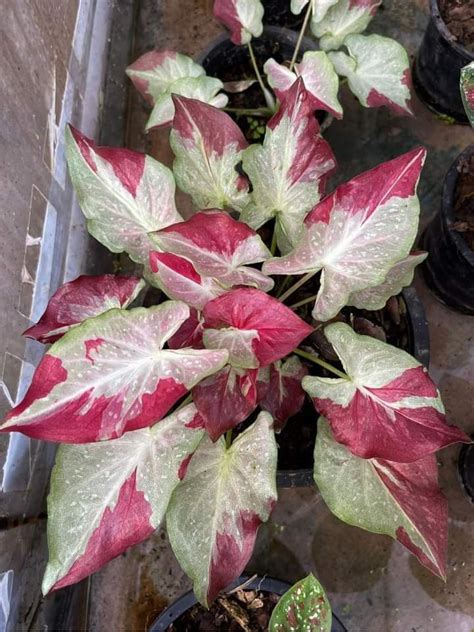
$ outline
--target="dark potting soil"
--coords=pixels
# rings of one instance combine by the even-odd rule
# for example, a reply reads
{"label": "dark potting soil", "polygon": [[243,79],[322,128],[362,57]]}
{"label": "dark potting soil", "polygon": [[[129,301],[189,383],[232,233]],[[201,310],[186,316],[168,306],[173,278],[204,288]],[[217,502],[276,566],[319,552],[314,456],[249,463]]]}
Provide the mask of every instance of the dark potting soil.
{"label": "dark potting soil", "polygon": [[452,228],[461,234],[466,242],[469,248],[474,251],[474,154],[459,163],[459,175],[456,186],[454,197],[454,207],[453,211],[455,220],[452,226]]}
{"label": "dark potting soil", "polygon": [[440,0],[439,6],[442,17],[450,33],[455,37],[457,41],[468,49],[474,52],[474,0]]}
{"label": "dark potting soil", "polygon": [[208,610],[199,604],[195,605],[180,616],[177,620],[169,626],[167,632],[241,632],[245,629],[249,632],[265,632],[268,628],[271,614],[280,596],[274,593],[254,590],[239,590],[234,593],[219,596]]}

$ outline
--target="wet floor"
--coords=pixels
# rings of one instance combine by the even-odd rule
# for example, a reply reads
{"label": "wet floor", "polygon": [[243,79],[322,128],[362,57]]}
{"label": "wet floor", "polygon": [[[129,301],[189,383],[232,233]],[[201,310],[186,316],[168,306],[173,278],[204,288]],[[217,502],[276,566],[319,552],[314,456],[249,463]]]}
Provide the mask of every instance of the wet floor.
{"label": "wet floor", "polygon": [[[281,491],[279,501],[269,523],[261,529],[249,570],[293,581],[312,571],[318,576],[328,591],[334,609],[351,632],[472,632],[474,628],[474,508],[462,491],[457,474],[458,446],[439,453],[440,481],[449,503],[450,521],[448,580],[444,583],[427,572],[399,545],[386,537],[374,535],[344,524],[330,514],[316,489],[290,489]],[[443,177],[456,155],[469,143],[474,141],[474,133],[467,127],[446,124],[434,116],[415,98],[416,119],[399,118],[383,110],[365,110],[345,91],[342,97],[345,112],[343,121],[333,123],[325,135],[334,149],[340,167],[336,181],[343,180],[422,143],[430,151],[419,187],[423,227],[438,210]],[[164,532],[160,531],[152,538],[112,562],[92,578],[90,631],[99,632],[111,630],[145,630],[164,605],[191,587],[174,558]],[[415,282],[427,313],[431,339],[431,373],[442,393],[449,420],[470,433],[474,433],[474,345],[474,318],[455,313],[436,301],[419,275]],[[154,47],[175,49],[196,57],[220,32],[220,27],[212,21],[212,0],[141,0],[135,28],[135,57]],[[427,21],[427,2],[387,0],[369,30],[400,39],[413,57]],[[142,131],[148,114],[139,96],[130,92],[126,139],[130,148],[145,150],[169,164],[171,160],[166,133],[153,133],[146,137]],[[182,209],[191,209],[185,195],[180,195],[178,202]]]}

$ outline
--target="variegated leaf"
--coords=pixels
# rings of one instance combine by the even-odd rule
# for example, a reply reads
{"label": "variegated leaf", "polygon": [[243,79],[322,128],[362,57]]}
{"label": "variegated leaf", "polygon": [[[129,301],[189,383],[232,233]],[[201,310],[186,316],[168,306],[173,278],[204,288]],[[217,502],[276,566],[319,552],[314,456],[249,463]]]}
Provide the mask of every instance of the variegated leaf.
{"label": "variegated leaf", "polygon": [[305,398],[305,393],[302,387],[302,379],[307,375],[308,371],[306,367],[301,363],[298,357],[293,355],[284,361],[278,361],[269,366],[269,374],[268,385],[264,396],[259,403],[262,409],[271,413],[275,423],[275,429],[279,430],[283,427],[288,419],[300,411],[303,405]]}
{"label": "variegated leaf", "polygon": [[185,55],[169,50],[153,50],[143,55],[126,69],[126,73],[130,78],[138,91],[153,105],[160,96],[168,91],[177,80],[181,79],[204,76],[205,72],[204,68]]}
{"label": "variegated leaf", "polygon": [[222,23],[229,29],[231,41],[237,45],[247,44],[251,41],[252,37],[259,37],[263,31],[263,25],[262,21],[264,10],[261,0],[214,0],[214,17]]}
{"label": "variegated leaf", "polygon": [[112,252],[126,251],[134,261],[141,263],[148,262],[148,253],[152,249],[147,233],[181,221],[181,217],[176,209],[174,200],[175,186],[173,175],[169,169],[149,156],[125,149],[98,147],[89,139],[71,127],[66,131],[66,147],[69,172],[83,212],[86,217],[89,232]]}
{"label": "variegated leaf", "polygon": [[248,201],[248,180],[235,170],[242,159],[242,152],[248,145],[240,129],[229,115],[199,101],[182,97],[174,97],[175,113],[173,128],[170,135],[170,143],[176,157],[173,167],[173,172],[178,186],[192,197],[194,203],[199,209],[216,208],[223,209],[228,207],[241,211]]}
{"label": "variegated leaf", "polygon": [[328,9],[324,16],[320,21],[313,20],[311,24],[312,31],[315,36],[320,38],[319,43],[321,49],[326,51],[333,50],[340,48],[345,41],[346,37],[352,34],[360,33],[365,30],[375,14],[378,6],[380,5],[382,0],[338,0],[335,4]]}
{"label": "variegated leaf", "polygon": [[312,398],[316,409],[328,419],[336,440],[345,445],[355,454],[363,458],[380,458],[403,463],[413,462],[448,445],[458,442],[471,442],[459,428],[447,425],[440,395],[424,367],[406,352],[371,337],[356,334],[351,327],[343,323],[336,323],[326,326],[324,333],[338,355],[348,377],[335,379],[310,376],[303,378],[303,387]]}
{"label": "variegated leaf", "polygon": [[317,22],[321,21],[325,16],[329,8],[336,4],[339,0],[291,0],[291,10],[295,15],[299,15],[305,6],[310,2],[311,2],[312,21]]}
{"label": "variegated leaf", "polygon": [[223,367],[229,354],[225,351],[183,349],[177,350],[163,349],[164,344],[175,333],[189,316],[189,309],[184,303],[170,301],[150,308],[136,308],[129,311],[114,309],[83,323],[69,332],[51,347],[37,369],[30,387],[23,401],[8,414],[2,431],[16,430],[34,438],[69,443],[84,443],[119,437],[126,431],[145,427],[162,418],[179,398],[203,379]]}
{"label": "variegated leaf", "polygon": [[247,369],[258,368],[259,364],[253,349],[254,342],[258,339],[259,335],[258,330],[245,330],[234,327],[227,327],[218,329],[206,328],[203,333],[203,338],[204,346],[209,349],[226,349],[229,353],[228,363],[235,368]]}
{"label": "variegated leaf", "polygon": [[335,441],[331,434],[330,428],[324,418],[319,418],[314,461],[314,477],[323,498],[331,511],[341,520],[347,523],[375,533],[385,534],[397,540],[416,556],[423,565],[442,578],[446,578],[446,559],[448,516],[447,502],[438,487],[437,463],[434,455],[428,455],[413,463],[399,463],[376,459],[363,459],[353,454],[345,447]]}
{"label": "variegated leaf", "polygon": [[279,600],[273,611],[268,628],[269,632],[331,632],[332,620],[332,614],[331,607],[323,588],[316,578],[311,574],[292,586]]}
{"label": "variegated leaf", "polygon": [[268,274],[299,275],[322,270],[320,287],[313,311],[313,316],[316,320],[325,321],[333,318],[348,301],[351,294],[383,283],[392,267],[408,255],[417,233],[419,209],[416,187],[426,154],[425,149],[419,148],[364,173],[339,187],[314,208],[305,220],[303,237],[295,249],[286,257],[270,259],[264,263],[263,271]]}
{"label": "variegated leaf", "polygon": [[228,288],[234,285],[251,285],[267,291],[273,288],[274,281],[258,270],[247,266],[263,261],[269,257],[270,253],[260,237],[246,225],[232,218],[225,211],[210,210],[196,214],[188,220],[177,224],[150,236],[160,250],[172,253],[189,260],[199,274],[217,279],[222,286]]}
{"label": "variegated leaf", "polygon": [[133,302],[145,285],[144,281],[136,277],[123,277],[109,274],[98,276],[91,276],[83,275],[61,286],[51,298],[45,311],[38,323],[25,331],[24,335],[44,343],[51,343],[56,341],[66,332],[84,320],[94,317],[113,308],[125,308]]}
{"label": "variegated leaf", "polygon": [[472,127],[474,127],[474,61],[473,61],[461,70],[460,86],[461,94],[466,114]]}
{"label": "variegated leaf", "polygon": [[399,43],[392,39],[373,34],[368,36],[358,35],[350,35],[343,41],[348,50],[349,55],[342,52],[329,53],[329,57],[338,74],[347,77],[349,87],[364,107],[374,107],[387,106],[397,114],[402,115],[413,115],[411,100],[411,79],[410,64],[407,52]]}
{"label": "variegated leaf", "polygon": [[269,220],[275,217],[278,242],[278,246],[281,252],[288,252],[299,240],[303,232],[303,221],[306,215],[319,200],[324,189],[326,180],[335,168],[336,164],[331,148],[319,134],[319,126],[313,113],[311,100],[306,90],[302,79],[298,79],[287,92],[279,110],[268,122],[263,145],[256,144],[249,147],[243,152],[243,166],[251,181],[253,189],[250,202],[241,215],[241,220],[246,222],[256,230]]}
{"label": "variegated leaf", "polygon": [[429,254],[425,252],[409,254],[405,259],[403,259],[393,266],[388,273],[384,282],[380,285],[356,292],[351,294],[348,301],[348,305],[352,305],[360,309],[377,310],[383,308],[390,297],[399,294],[404,287],[408,286],[412,283],[415,269]]}
{"label": "variegated leaf", "polygon": [[227,364],[224,368],[199,383],[193,390],[193,400],[203,420],[206,430],[213,441],[217,440],[221,435],[243,421],[256,409],[257,401],[256,370],[247,370],[235,368]]}
{"label": "variegated leaf", "polygon": [[48,501],[48,537],[49,559],[43,582],[43,593],[75,583],[94,572],[125,550],[150,536],[160,524],[166,511],[172,492],[183,476],[186,464],[203,436],[202,423],[195,407],[191,404],[166,418],[153,427],[133,431],[118,439],[112,441],[82,445],[63,445],[58,448]]}
{"label": "variegated leaf", "polygon": [[294,67],[296,72],[290,71],[286,66],[279,64],[271,58],[265,63],[264,68],[269,84],[274,90],[277,97],[281,101],[298,76],[302,77],[306,89],[312,102],[312,109],[317,110],[323,110],[328,112],[338,119],[342,118],[342,107],[338,100],[339,78],[327,54],[323,51],[307,51],[303,56],[302,61]]}
{"label": "variegated leaf", "polygon": [[243,571],[252,553],[259,525],[267,520],[277,497],[276,478],[277,449],[272,426],[272,417],[267,413],[261,413],[254,424],[238,437],[228,450],[222,437],[214,444],[207,436],[202,440],[190,462],[185,478],[174,490],[166,516],[168,532],[172,547],[180,565],[193,581],[195,594],[199,601],[206,606],[212,602],[220,590],[225,587]]}

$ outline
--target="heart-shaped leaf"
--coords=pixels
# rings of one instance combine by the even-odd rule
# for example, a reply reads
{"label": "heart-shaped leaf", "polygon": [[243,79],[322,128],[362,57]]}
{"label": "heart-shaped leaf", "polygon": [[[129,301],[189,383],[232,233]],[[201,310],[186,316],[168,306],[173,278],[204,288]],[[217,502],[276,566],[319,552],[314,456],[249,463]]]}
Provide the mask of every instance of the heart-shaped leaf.
{"label": "heart-shaped leaf", "polygon": [[349,87],[364,107],[374,107],[387,106],[397,114],[402,115],[413,115],[411,100],[411,83],[410,62],[406,51],[399,43],[392,39],[373,34],[368,36],[350,35],[343,41],[348,50],[349,55],[342,52],[329,53],[329,57],[338,74],[347,77]]}
{"label": "heart-shaped leaf", "polygon": [[302,387],[302,379],[307,375],[308,371],[306,367],[302,364],[297,356],[291,356],[285,362],[278,361],[269,366],[268,385],[264,396],[259,403],[262,409],[271,413],[275,423],[275,429],[279,430],[283,428],[287,420],[298,412],[302,408],[305,398],[305,393]]}
{"label": "heart-shaped leaf", "polygon": [[217,279],[222,286],[228,288],[234,285],[251,285],[266,291],[271,290],[275,282],[258,270],[246,266],[266,260],[271,254],[260,237],[256,233],[243,223],[233,219],[225,212],[216,210],[197,213],[186,222],[182,222],[150,236],[159,249],[188,259],[199,274]]}
{"label": "heart-shaped leaf", "polygon": [[465,111],[471,125],[474,127],[474,61],[462,68],[461,72],[460,87]]}
{"label": "heart-shaped leaf", "polygon": [[43,583],[43,593],[78,582],[130,547],[149,537],[162,521],[173,490],[179,481],[186,463],[202,438],[203,432],[195,406],[191,404],[166,418],[153,427],[134,431],[112,441],[82,445],[63,445],[59,447],[51,479],[51,485],[48,501],[48,537],[49,559]]}
{"label": "heart-shaped leaf", "polygon": [[89,139],[71,127],[66,131],[66,147],[69,170],[72,182],[76,191],[79,203],[86,218],[89,232],[110,250],[115,253],[126,251],[135,262],[144,263],[148,261],[148,253],[152,248],[147,234],[182,220],[174,202],[175,186],[173,175],[169,169],[149,156],[125,149],[98,147]]}
{"label": "heart-shaped leaf", "polygon": [[419,148],[364,173],[339,187],[314,208],[305,220],[303,237],[295,249],[287,257],[271,259],[264,264],[263,271],[268,274],[288,274],[299,275],[322,270],[320,287],[313,311],[313,316],[316,320],[325,321],[333,318],[348,301],[351,294],[382,284],[393,266],[408,255],[417,233],[419,210],[416,188],[426,152]]}
{"label": "heart-shaped leaf", "polygon": [[345,445],[355,454],[363,458],[381,458],[402,463],[413,462],[448,445],[458,442],[470,442],[469,438],[459,429],[446,423],[443,405],[438,391],[424,367],[408,354],[401,350],[371,337],[358,335],[347,324],[335,323],[325,327],[324,333],[340,358],[348,377],[335,379],[310,376],[303,378],[303,387],[313,399],[316,409],[328,419],[336,440]]}
{"label": "heart-shaped leaf", "polygon": [[32,383],[23,401],[8,414],[2,431],[16,430],[34,438],[69,443],[84,443],[119,437],[122,433],[150,425],[164,416],[177,400],[200,381],[224,366],[228,356],[226,351],[182,349],[178,350],[163,349],[164,344],[175,333],[189,316],[189,309],[184,303],[170,301],[151,308],[136,308],[128,311],[113,309],[74,328],[51,347],[36,370]]}
{"label": "heart-shaped leaf", "polygon": [[220,297],[208,303],[204,309],[203,314],[205,322],[205,328],[218,329],[222,331],[235,329],[251,332],[251,350],[259,366],[265,366],[280,359],[293,351],[303,339],[312,332],[313,328],[300,318],[290,309],[274,298],[259,290],[247,288],[240,288],[228,292]]}
{"label": "heart-shaped leaf", "polygon": [[37,324],[24,331],[25,336],[38,340],[46,344],[54,342],[70,329],[84,320],[94,317],[112,308],[125,308],[133,302],[145,285],[144,281],[136,277],[122,277],[109,274],[98,276],[80,276],[76,279],[61,286],[50,299],[46,310]]}
{"label": "heart-shaped leaf", "polygon": [[378,7],[382,0],[338,0],[335,4],[328,9],[321,21],[313,20],[311,26],[313,34],[318,38],[320,38],[319,43],[321,49],[326,51],[333,50],[340,48],[345,41],[346,37],[352,34],[360,33],[364,31],[374,16]]}
{"label": "heart-shaped leaf", "polygon": [[247,44],[251,41],[252,37],[259,37],[263,31],[263,25],[262,21],[264,10],[261,0],[214,0],[214,17],[222,23],[229,29],[231,41],[237,45]]}
{"label": "heart-shaped leaf", "polygon": [[256,144],[249,147],[243,152],[243,166],[251,181],[253,189],[250,202],[241,215],[241,219],[249,224],[252,228],[257,229],[269,220],[275,217],[278,242],[278,246],[281,252],[288,252],[299,240],[303,233],[303,221],[306,215],[320,199],[325,187],[326,180],[335,168],[336,164],[331,148],[319,134],[319,126],[313,114],[312,102],[300,77],[288,90],[279,110],[268,122],[263,145]]}
{"label": "heart-shaped leaf", "polygon": [[321,417],[318,424],[314,461],[314,478],[324,500],[332,512],[341,520],[347,523],[375,533],[385,534],[397,540],[416,556],[423,565],[442,578],[446,578],[446,558],[448,517],[447,502],[438,487],[437,466],[435,456],[431,454],[414,463],[397,463],[384,460],[359,458],[333,439],[328,423]]}
{"label": "heart-shaped leaf", "polygon": [[205,435],[190,462],[185,478],[176,488],[172,496],[166,516],[168,533],[173,550],[182,568],[193,581],[195,594],[198,600],[207,607],[222,590],[243,571],[252,553],[259,525],[267,520],[277,497],[276,478],[277,449],[272,426],[272,417],[267,413],[261,413],[255,422],[227,449],[223,437],[214,443]]}
{"label": "heart-shaped leaf", "polygon": [[173,172],[179,187],[191,196],[196,206],[201,209],[216,208],[223,209],[229,207],[241,211],[248,201],[248,180],[237,173],[236,168],[242,159],[242,152],[248,145],[240,129],[228,114],[199,101],[178,96],[174,97],[175,113],[170,139],[171,146],[176,157],[173,167]]}

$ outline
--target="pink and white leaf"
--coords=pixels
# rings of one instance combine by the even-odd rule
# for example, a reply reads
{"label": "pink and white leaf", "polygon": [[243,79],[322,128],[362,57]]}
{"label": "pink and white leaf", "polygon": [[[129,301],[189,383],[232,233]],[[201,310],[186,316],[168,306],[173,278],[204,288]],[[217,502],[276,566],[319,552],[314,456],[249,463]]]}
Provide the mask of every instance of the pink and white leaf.
{"label": "pink and white leaf", "polygon": [[309,51],[304,54],[302,61],[295,66],[295,72],[290,71],[286,66],[279,64],[271,58],[263,65],[269,84],[273,88],[278,99],[282,102],[288,90],[292,86],[299,76],[304,80],[304,84],[312,102],[312,110],[323,110],[328,112],[338,119],[342,118],[342,107],[338,100],[339,78],[327,54],[323,51]]}
{"label": "pink and white leaf", "polygon": [[426,153],[424,149],[418,148],[391,161],[384,163],[340,186],[315,207],[305,219],[303,237],[295,249],[285,257],[270,259],[263,264],[263,273],[299,275],[322,270],[320,287],[312,314],[316,320],[325,321],[334,317],[349,300],[350,296],[356,292],[382,284],[393,266],[408,255],[417,234],[419,211],[419,202],[415,192]]}
{"label": "pink and white leaf", "polygon": [[175,334],[169,338],[168,343],[169,348],[174,349],[179,349],[185,347],[191,347],[197,349],[203,348],[203,320],[201,312],[191,307],[189,318],[183,322],[181,326]]}
{"label": "pink and white leaf", "polygon": [[203,313],[205,324],[205,329],[220,329],[221,331],[237,329],[251,333],[251,346],[260,366],[265,366],[282,358],[292,352],[304,338],[311,334],[313,328],[300,318],[290,309],[274,298],[259,290],[247,288],[239,288],[228,292],[222,296],[208,303],[204,309]]}
{"label": "pink and white leaf", "polygon": [[32,383],[23,401],[8,414],[2,427],[3,431],[19,431],[33,438],[68,443],[85,443],[120,437],[124,432],[151,425],[163,417],[175,403],[201,380],[219,370],[227,362],[228,352],[187,349],[172,350],[163,348],[167,340],[176,333],[190,315],[188,306],[181,302],[169,301],[150,308],[136,308],[128,311],[113,309],[93,319],[85,321],[64,336],[51,347],[36,370]]}
{"label": "pink and white leaf", "polygon": [[460,86],[461,94],[465,111],[470,123],[473,128],[474,126],[474,61],[461,69]]}
{"label": "pink and white leaf", "polygon": [[251,556],[260,524],[268,519],[277,497],[276,478],[277,449],[272,426],[272,417],[267,413],[260,413],[256,421],[227,449],[223,437],[214,443],[208,437],[204,437],[191,460],[184,480],[175,489],[166,514],[167,527],[171,545],[181,567],[192,580],[197,599],[207,607],[220,591],[241,574]]}
{"label": "pink and white leaf", "polygon": [[112,252],[126,251],[135,262],[144,263],[148,261],[148,252],[152,249],[148,236],[149,232],[161,229],[182,219],[175,207],[175,185],[172,172],[166,167],[149,156],[126,149],[99,147],[71,126],[66,133],[66,148],[69,171],[81,208],[86,218],[89,232]]}
{"label": "pink and white leaf", "polygon": [[242,159],[242,152],[248,145],[240,129],[228,114],[199,101],[182,97],[174,97],[175,113],[172,130],[170,134],[170,143],[176,157],[173,167],[173,172],[179,187],[191,196],[196,207],[200,209],[216,208],[220,209],[229,208],[241,211],[248,201],[249,182],[235,170]]}
{"label": "pink and white leaf", "polygon": [[279,430],[283,428],[289,418],[298,413],[304,404],[305,396],[305,392],[302,387],[302,380],[308,373],[307,368],[302,364],[297,356],[291,356],[287,360],[274,362],[269,368],[270,374],[265,396],[261,399],[259,403],[262,409],[267,411],[273,416],[275,429]]}
{"label": "pink and white leaf", "polygon": [[228,363],[235,368],[249,369],[258,368],[259,362],[254,351],[254,344],[259,337],[258,330],[248,330],[231,327],[216,329],[208,328],[204,329],[203,336],[204,347],[210,349],[226,349],[229,354]]}
{"label": "pink and white leaf", "polygon": [[31,327],[25,331],[24,335],[44,343],[51,343],[56,341],[65,333],[84,320],[94,317],[113,308],[125,308],[133,302],[145,285],[144,281],[136,277],[123,277],[109,274],[98,276],[91,276],[83,275],[61,286],[50,299],[46,310],[36,325]]}
{"label": "pink and white leaf", "polygon": [[227,291],[212,278],[202,276],[198,274],[191,263],[186,259],[171,253],[163,253],[152,251],[150,255],[150,268],[153,275],[150,279],[156,285],[162,289],[169,298],[183,301],[193,308],[200,310],[211,300]]}
{"label": "pink and white leaf", "polygon": [[346,44],[346,39],[349,35],[361,33],[365,30],[375,14],[382,1],[383,0],[338,0],[334,5],[329,8],[321,20],[312,20],[311,25],[312,32],[319,40],[319,44],[321,49],[326,51],[335,50]]}
{"label": "pink and white leaf", "polygon": [[241,219],[256,230],[272,218],[276,219],[277,241],[280,251],[286,253],[298,242],[303,233],[303,219],[320,199],[328,176],[334,171],[336,164],[330,145],[319,135],[319,126],[313,114],[312,102],[301,77],[288,90],[279,110],[268,122],[263,145],[253,144],[243,152],[243,167],[250,179],[253,189],[251,196],[251,201],[241,215]]}
{"label": "pink and white leaf", "polygon": [[172,253],[189,260],[199,274],[217,279],[222,286],[228,288],[234,285],[250,285],[268,291],[273,288],[274,281],[258,270],[246,266],[263,261],[270,256],[270,252],[261,239],[255,232],[243,223],[233,219],[224,211],[211,210],[198,213],[187,220],[150,236],[160,250]]}
{"label": "pink and white leaf", "polygon": [[397,540],[413,554],[425,566],[442,579],[446,579],[446,560],[448,517],[447,501],[439,489],[436,459],[433,454],[411,463],[400,463],[377,459],[363,459],[353,454],[333,438],[329,424],[320,417],[316,442],[314,478],[324,500],[332,512],[344,522],[375,533],[385,534]]}
{"label": "pink and white leaf", "polygon": [[341,52],[330,53],[329,57],[339,75],[347,77],[349,87],[359,100],[362,105],[369,108],[374,107],[386,106],[399,115],[413,115],[411,100],[411,81],[410,63],[407,52],[399,43],[392,39],[373,34],[368,36],[358,35],[349,35],[344,42],[349,54]]}
{"label": "pink and white leaf", "polygon": [[231,429],[244,420],[255,410],[257,403],[257,387],[256,382],[257,370],[245,370],[226,365],[224,368],[199,383],[193,390],[193,400],[202,418],[207,432],[213,441],[217,440],[221,435]]}
{"label": "pink and white leaf", "polygon": [[81,445],[63,445],[58,448],[48,501],[48,537],[49,559],[43,582],[43,593],[75,583],[95,572],[110,560],[151,535],[159,526],[165,514],[172,492],[179,482],[183,467],[198,445],[203,435],[202,424],[195,406],[191,404],[152,427],[131,432],[120,438],[106,442]]}
{"label": "pink and white leaf", "polygon": [[325,378],[310,376],[303,378],[303,387],[311,397],[317,410],[327,418],[336,441],[343,444],[354,454],[366,459],[380,458],[401,463],[411,463],[449,445],[458,442],[470,442],[469,437],[456,427],[447,424],[440,394],[424,367],[406,352],[370,337],[358,335],[347,324],[337,323],[326,326],[324,333],[340,358],[348,378]]}
{"label": "pink and white leaf", "polygon": [[154,50],[144,54],[126,69],[126,73],[130,78],[138,91],[153,105],[160,96],[168,91],[175,82],[180,79],[201,77],[205,75],[204,68],[185,55],[169,50]]}
{"label": "pink and white leaf", "polygon": [[390,297],[395,296],[400,293],[403,288],[408,286],[412,283],[416,266],[426,259],[429,253],[423,252],[411,254],[397,263],[390,269],[384,282],[380,285],[356,292],[351,294],[348,301],[348,305],[352,305],[360,309],[377,310],[383,308]]}
{"label": "pink and white leaf", "polygon": [[214,0],[214,17],[229,29],[231,41],[237,45],[247,44],[251,41],[252,37],[259,37],[263,31],[263,24],[262,20],[264,12],[263,6],[261,0]]}

